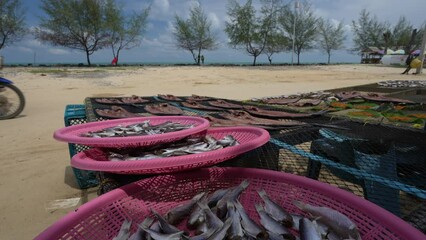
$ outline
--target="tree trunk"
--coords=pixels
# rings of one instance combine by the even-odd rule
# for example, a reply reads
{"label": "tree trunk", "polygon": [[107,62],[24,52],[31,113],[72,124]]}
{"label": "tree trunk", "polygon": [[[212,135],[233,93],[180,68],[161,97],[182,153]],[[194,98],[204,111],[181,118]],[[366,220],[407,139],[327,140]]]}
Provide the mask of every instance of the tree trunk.
{"label": "tree trunk", "polygon": [[256,65],[256,61],[257,57],[258,56],[254,55],[253,66],[255,66]]}
{"label": "tree trunk", "polygon": [[116,64],[118,67],[118,63],[119,57],[120,49],[118,49],[115,57],[117,58],[117,62]]}
{"label": "tree trunk", "polygon": [[300,52],[297,52],[297,65],[300,65]]}
{"label": "tree trunk", "polygon": [[91,65],[90,59],[90,55],[88,50],[86,50],[86,54],[88,66],[90,67]]}
{"label": "tree trunk", "polygon": [[271,66],[272,64],[272,60],[271,56],[268,56],[268,60],[270,64]]}
{"label": "tree trunk", "polygon": [[201,52],[201,48],[198,49],[198,54],[197,65],[201,66],[200,65],[202,64],[200,64]]}
{"label": "tree trunk", "polygon": [[326,64],[330,64],[330,59],[331,55],[332,54],[328,53],[328,63]]}

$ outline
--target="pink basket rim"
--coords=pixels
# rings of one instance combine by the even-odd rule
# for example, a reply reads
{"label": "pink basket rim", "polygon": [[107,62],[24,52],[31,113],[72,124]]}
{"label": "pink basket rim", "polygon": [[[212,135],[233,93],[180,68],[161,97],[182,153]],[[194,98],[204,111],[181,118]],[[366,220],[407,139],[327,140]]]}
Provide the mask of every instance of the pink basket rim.
{"label": "pink basket rim", "polygon": [[162,168],[172,168],[188,166],[187,169],[191,169],[191,165],[215,160],[213,156],[219,156],[222,158],[230,157],[241,154],[261,146],[270,140],[269,132],[261,128],[255,127],[244,126],[242,127],[220,127],[207,129],[206,134],[225,133],[252,133],[258,137],[249,140],[238,145],[202,153],[171,157],[152,159],[145,160],[125,161],[120,162],[116,161],[100,161],[87,157],[86,152],[91,151],[95,149],[90,149],[79,153],[73,156],[71,160],[71,166],[81,169],[88,170],[113,172],[136,171],[146,170],[146,172],[155,172],[155,169]]}
{"label": "pink basket rim", "polygon": [[[125,118],[87,123],[75,125],[59,129],[55,131],[53,137],[57,140],[72,143],[81,144],[89,146],[120,146],[131,145],[138,142],[141,146],[143,142],[153,142],[160,141],[164,142],[169,139],[174,140],[172,139],[183,137],[206,130],[210,125],[208,120],[200,117],[186,116],[152,116],[148,117]],[[170,121],[186,121],[196,124],[195,127],[174,132],[155,135],[121,137],[107,138],[95,138],[83,137],[76,135],[84,132],[100,130],[106,128],[116,126],[121,124],[126,125],[142,122],[148,120],[157,121],[161,122]]]}
{"label": "pink basket rim", "polygon": [[75,210],[69,213],[46,229],[35,238],[38,240],[51,239],[66,232],[69,226],[73,226],[80,222],[80,219],[88,217],[96,210],[112,202],[131,195],[142,189],[137,183],[148,181],[153,178],[160,178],[166,176],[175,176],[176,179],[189,178],[205,178],[213,173],[219,173],[223,175],[236,176],[249,179],[254,176],[278,182],[283,182],[309,189],[315,189],[315,191],[320,192],[324,195],[332,196],[340,201],[350,203],[352,207],[368,215],[402,239],[412,240],[417,239],[425,239],[425,235],[417,229],[401,219],[384,209],[360,197],[331,185],[304,177],[288,173],[262,169],[232,167],[216,168],[205,168],[194,171],[181,172],[168,175],[161,175],[146,179],[143,179],[113,190],[86,203]]}

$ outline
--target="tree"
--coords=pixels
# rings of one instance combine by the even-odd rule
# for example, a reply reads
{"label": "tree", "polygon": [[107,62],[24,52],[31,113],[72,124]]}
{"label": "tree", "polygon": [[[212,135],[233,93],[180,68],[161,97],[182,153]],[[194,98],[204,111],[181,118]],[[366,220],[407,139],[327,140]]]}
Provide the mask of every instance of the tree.
{"label": "tree", "polygon": [[180,17],[176,15],[174,25],[174,35],[176,39],[176,47],[190,51],[196,64],[200,66],[200,58],[202,50],[211,50],[215,49],[217,45],[216,40],[216,36],[212,33],[211,28],[211,21],[209,21],[201,6],[199,4],[190,9],[190,15],[189,19],[185,20]]}
{"label": "tree", "polygon": [[[316,39],[317,35],[318,19],[314,14],[309,3],[303,2],[301,5],[301,11],[292,11],[289,4],[283,10],[280,19],[280,23],[283,29],[293,40],[294,37],[294,46],[295,44],[294,52],[297,56],[297,64],[300,65],[300,55],[302,51],[307,50],[314,48],[314,43]],[[289,51],[290,50],[290,46],[288,46]],[[292,33],[295,32],[295,34]]]}
{"label": "tree", "polygon": [[262,0],[262,5],[261,14],[265,17],[267,26],[269,32],[266,37],[266,41],[264,51],[263,51],[267,57],[270,64],[272,64],[272,55],[285,51],[290,41],[288,37],[284,35],[284,34],[279,27],[279,23],[278,25],[280,15],[283,5],[281,0]]}
{"label": "tree", "polygon": [[241,5],[235,0],[230,0],[227,12],[230,19],[231,20],[226,22],[225,32],[227,33],[229,40],[229,44],[232,48],[239,49],[243,49],[251,56],[253,56],[253,66],[255,66],[257,57],[263,52],[266,47],[268,40],[274,27],[274,23],[275,11],[273,11],[275,1],[272,1],[272,4],[268,6],[268,1],[262,1],[262,6],[261,13],[259,17],[256,16],[256,11],[252,5],[252,1],[248,0],[245,5]]}
{"label": "tree", "polygon": [[352,30],[354,34],[353,40],[355,47],[351,50],[359,53],[366,48],[373,47],[378,47],[380,50],[385,45],[383,35],[388,29],[388,24],[379,22],[376,16],[371,17],[369,12],[365,9],[363,9],[360,14],[358,21],[352,20]]}
{"label": "tree", "polygon": [[276,53],[279,53],[287,49],[287,47],[289,44],[290,40],[286,37],[280,32],[274,32],[268,37],[264,51],[264,52],[267,56],[269,63],[272,64],[272,55]]}
{"label": "tree", "polygon": [[0,3],[0,49],[1,49],[15,42],[20,40],[24,35],[26,31],[24,21],[24,17],[25,13],[21,6],[20,0],[1,0]]}
{"label": "tree", "polygon": [[139,13],[134,13],[129,16],[125,16],[123,13],[122,7],[117,6],[114,0],[107,0],[105,8],[106,28],[108,39],[109,44],[112,50],[113,56],[118,62],[120,51],[124,49],[130,49],[140,45],[141,41],[141,37],[146,29],[147,22],[147,18],[149,14],[150,8],[148,8]]}
{"label": "tree", "polygon": [[110,43],[105,26],[105,6],[102,0],[42,0],[42,9],[45,13],[47,17],[41,17],[41,22],[40,27],[36,28],[35,34],[36,38],[56,46],[60,46],[85,51],[88,65],[90,66],[90,55],[96,51],[106,47]]}
{"label": "tree", "polygon": [[331,54],[332,50],[338,50],[342,48],[343,48],[343,42],[345,39],[343,26],[343,22],[341,22],[337,25],[333,25],[330,21],[331,20],[325,20],[321,19],[319,22],[319,44],[322,49],[328,54],[328,59],[327,63],[330,64],[330,62]]}

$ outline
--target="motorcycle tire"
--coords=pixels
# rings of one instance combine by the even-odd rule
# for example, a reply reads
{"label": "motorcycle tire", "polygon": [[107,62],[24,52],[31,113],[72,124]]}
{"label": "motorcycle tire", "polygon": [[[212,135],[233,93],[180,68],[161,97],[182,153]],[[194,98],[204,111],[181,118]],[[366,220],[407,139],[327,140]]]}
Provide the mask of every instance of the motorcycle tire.
{"label": "motorcycle tire", "polygon": [[[12,105],[13,109],[9,111],[9,109],[4,113],[0,112],[0,120],[9,119],[13,118],[19,115],[23,110],[25,106],[25,98],[21,90],[17,87],[11,84],[4,83],[0,83],[0,96],[1,98],[4,94],[2,93],[7,91],[11,93],[9,94],[15,94],[17,98],[16,100],[18,101],[17,105],[16,106],[16,101],[13,101]],[[0,106],[1,108],[1,104],[0,102]]]}

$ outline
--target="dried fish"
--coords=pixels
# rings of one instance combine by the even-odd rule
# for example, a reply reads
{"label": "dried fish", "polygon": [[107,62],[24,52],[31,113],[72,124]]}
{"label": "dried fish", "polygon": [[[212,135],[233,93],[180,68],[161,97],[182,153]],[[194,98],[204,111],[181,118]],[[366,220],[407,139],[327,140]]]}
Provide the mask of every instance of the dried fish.
{"label": "dried fish", "polygon": [[189,215],[196,204],[205,194],[206,193],[202,192],[193,197],[190,201],[185,203],[178,206],[166,213],[165,219],[171,224],[176,224],[180,222],[183,218]]}
{"label": "dried fish", "polygon": [[244,230],[244,233],[248,235],[249,237],[257,239],[261,239],[265,240],[270,238],[267,232],[256,224],[248,215],[239,201],[235,201],[235,206],[237,210],[241,217],[241,224]]}
{"label": "dried fish", "polygon": [[290,239],[294,240],[295,238],[286,227],[271,217],[260,204],[256,204],[255,207],[260,217],[260,221],[263,226],[267,231],[281,235],[286,239]]}
{"label": "dried fish", "polygon": [[314,206],[298,201],[294,201],[295,205],[302,210],[311,214],[313,218],[318,218],[317,222],[321,222],[329,226],[331,230],[337,234],[342,238],[347,239],[354,239],[358,240],[361,239],[359,231],[356,226],[348,217],[341,213],[337,211],[327,207],[320,207]]}
{"label": "dried fish", "polygon": [[239,214],[236,210],[234,204],[231,202],[227,202],[227,217],[228,219],[232,219],[232,223],[228,231],[228,235],[227,239],[233,240],[242,239],[244,236],[243,230],[241,224],[241,219]]}
{"label": "dried fish", "polygon": [[249,184],[248,180],[244,180],[241,184],[236,187],[233,188],[223,196],[223,198],[218,201],[217,206],[217,216],[218,214],[219,218],[224,219],[225,216],[227,212],[227,202],[236,202],[242,192],[249,186]]}
{"label": "dried fish", "polygon": [[302,218],[299,223],[300,231],[300,239],[303,240],[322,240],[321,234],[320,234],[315,225],[315,224],[308,219],[306,218]]}
{"label": "dried fish", "polygon": [[130,234],[130,228],[132,223],[133,222],[126,219],[123,223],[117,236],[112,239],[115,240],[127,240],[129,238]]}
{"label": "dried fish", "polygon": [[265,203],[265,211],[270,215],[276,220],[281,223],[285,226],[288,227],[292,227],[293,223],[293,221],[292,216],[279,205],[271,200],[269,198],[264,190],[258,191],[259,195]]}
{"label": "dried fish", "polygon": [[97,131],[91,132],[84,133],[80,135],[83,137],[92,137],[94,138],[113,137],[140,136],[147,135],[163,134],[165,133],[178,131],[186,129],[193,128],[195,124],[183,124],[175,122],[167,121],[163,123],[156,125],[151,125],[149,119],[141,123],[132,124],[127,126],[119,125],[112,127],[102,129]]}

